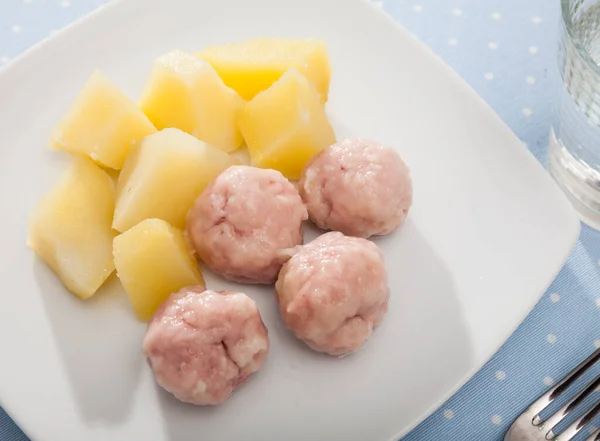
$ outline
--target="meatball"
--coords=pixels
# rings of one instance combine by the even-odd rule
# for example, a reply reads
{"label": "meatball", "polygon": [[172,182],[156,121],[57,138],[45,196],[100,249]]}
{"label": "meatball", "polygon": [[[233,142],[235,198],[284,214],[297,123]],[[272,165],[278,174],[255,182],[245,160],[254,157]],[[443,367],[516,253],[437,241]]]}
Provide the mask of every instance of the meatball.
{"label": "meatball", "polygon": [[402,224],[412,203],[412,185],[408,168],[396,152],[392,149],[364,139],[348,139],[328,147],[310,160],[303,171],[299,185],[299,192],[307,207],[310,219],[319,227],[326,230],[336,230],[348,235],[363,237],[389,234]]}
{"label": "meatball", "polygon": [[283,267],[276,284],[276,292],[281,314],[286,325],[300,339],[304,341],[314,350],[334,355],[342,355],[361,348],[372,333],[375,326],[379,325],[387,311],[389,295],[386,272],[381,253],[376,245],[365,239],[345,236],[338,232],[328,232],[306,245],[298,247],[297,251]]}
{"label": "meatball", "polygon": [[236,388],[240,386],[263,365],[269,348],[268,332],[262,321],[259,311],[254,301],[244,294],[230,291],[211,291],[199,286],[185,288],[171,295],[158,310],[148,325],[143,342],[143,352],[158,384],[182,401],[199,405],[214,405],[224,402]]}
{"label": "meatball", "polygon": [[282,264],[287,260],[286,249],[302,244],[302,222],[308,218],[307,211],[295,187],[278,171],[244,166],[232,166],[219,175],[196,200],[187,217],[187,233],[190,241],[201,260],[212,270],[230,280],[245,283],[274,283]]}

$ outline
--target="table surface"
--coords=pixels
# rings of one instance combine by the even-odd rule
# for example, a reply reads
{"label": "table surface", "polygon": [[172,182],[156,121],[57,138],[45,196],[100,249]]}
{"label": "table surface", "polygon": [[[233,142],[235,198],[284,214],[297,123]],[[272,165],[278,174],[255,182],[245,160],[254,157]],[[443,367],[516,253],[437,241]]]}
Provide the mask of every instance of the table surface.
{"label": "table surface", "polygon": [[[545,161],[553,98],[556,90],[556,48],[559,0],[387,0],[372,2],[374,7],[381,8],[427,44],[486,100],[540,161]],[[540,302],[497,354],[455,395],[406,437],[404,441],[435,440],[500,441],[511,422],[536,397],[565,374],[600,344],[600,233],[584,226],[579,240],[567,263]],[[29,47],[79,17],[93,10],[107,0],[3,0],[0,4],[0,68]],[[0,407],[0,441],[22,441],[28,439]]]}

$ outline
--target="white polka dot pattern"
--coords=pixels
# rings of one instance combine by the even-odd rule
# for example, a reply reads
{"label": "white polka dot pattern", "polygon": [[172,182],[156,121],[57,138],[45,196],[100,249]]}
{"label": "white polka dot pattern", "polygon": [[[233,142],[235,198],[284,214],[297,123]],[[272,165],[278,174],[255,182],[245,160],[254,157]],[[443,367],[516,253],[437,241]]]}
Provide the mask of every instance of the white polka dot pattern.
{"label": "white polka dot pattern", "polygon": [[[539,160],[544,165],[553,97],[556,92],[556,49],[559,3],[545,0],[491,0],[484,2],[469,0],[446,3],[435,0],[418,0],[420,14],[416,14],[412,0],[385,0],[383,9],[426,43],[466,80],[492,107]],[[417,441],[438,439],[492,441],[500,440],[513,420],[537,396],[552,385],[593,350],[600,347],[600,234],[583,226],[581,238],[569,260],[545,296],[511,338],[479,373],[433,415],[404,437],[403,441]]]}
{"label": "white polka dot pattern", "polygon": [[[551,104],[556,88],[556,27],[559,9],[556,2],[545,0],[461,0],[453,3],[436,0],[385,0],[372,2],[374,7],[381,9],[402,24],[428,45],[465,79],[491,106],[541,162],[545,161]],[[435,413],[405,437],[404,441],[434,440],[438,439],[492,441],[501,439],[509,424],[535,397],[557,381],[575,364],[592,350],[600,347],[598,328],[600,317],[600,235],[583,226],[581,238],[567,264],[550,287],[549,291],[511,338],[477,375]],[[62,27],[102,4],[107,0],[8,0],[0,3],[0,70],[30,46],[47,37],[56,34]],[[0,407],[0,441],[27,441],[25,437]]]}
{"label": "white polka dot pattern", "polygon": [[554,383],[554,379],[551,377],[545,376],[542,381],[545,386],[552,386]]}

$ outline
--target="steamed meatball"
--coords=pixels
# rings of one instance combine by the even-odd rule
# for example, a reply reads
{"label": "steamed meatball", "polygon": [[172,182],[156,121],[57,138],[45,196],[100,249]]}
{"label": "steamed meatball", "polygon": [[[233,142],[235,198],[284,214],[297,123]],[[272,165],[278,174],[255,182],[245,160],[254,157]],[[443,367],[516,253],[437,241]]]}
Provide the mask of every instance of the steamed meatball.
{"label": "steamed meatball", "polygon": [[402,224],[412,203],[412,185],[408,168],[394,150],[371,141],[362,139],[349,139],[328,147],[311,159],[303,171],[299,185],[299,192],[308,209],[310,219],[322,229],[339,231],[345,234],[360,237],[389,234]]}
{"label": "steamed meatball", "polygon": [[380,251],[376,245],[365,239],[345,236],[338,232],[331,232],[323,235],[308,244],[298,248],[297,253],[283,266],[276,284],[276,292],[282,316],[287,327],[300,339],[304,341],[314,350],[334,355],[341,355],[360,349],[371,335],[374,327],[380,323],[387,311],[389,295],[386,272]]}
{"label": "steamed meatball", "polygon": [[273,283],[282,265],[288,257],[285,253],[286,249],[302,244],[302,222],[308,218],[307,211],[295,187],[278,171],[261,169],[245,166],[232,166],[222,173],[213,181],[197,199],[187,217],[187,231],[189,239],[202,261],[212,270],[230,280],[245,283]]}
{"label": "steamed meatball", "polygon": [[199,287],[187,287],[171,295],[158,310],[149,324],[143,342],[143,352],[146,357],[158,384],[182,401],[199,405],[216,405],[226,400],[234,390],[245,382],[251,374],[259,370],[264,363],[269,347],[268,333],[255,303],[245,294],[228,291],[217,292]]}

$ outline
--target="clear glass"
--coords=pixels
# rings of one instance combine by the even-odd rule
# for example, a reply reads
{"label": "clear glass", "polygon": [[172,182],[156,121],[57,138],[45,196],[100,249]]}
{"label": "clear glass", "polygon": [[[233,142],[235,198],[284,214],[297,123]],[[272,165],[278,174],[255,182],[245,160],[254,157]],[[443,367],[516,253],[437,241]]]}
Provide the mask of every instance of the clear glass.
{"label": "clear glass", "polygon": [[585,223],[600,230],[600,0],[562,0],[562,15],[558,55],[559,69],[562,79],[555,105],[548,155],[548,168],[550,172],[569,197]]}

